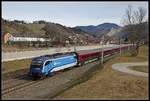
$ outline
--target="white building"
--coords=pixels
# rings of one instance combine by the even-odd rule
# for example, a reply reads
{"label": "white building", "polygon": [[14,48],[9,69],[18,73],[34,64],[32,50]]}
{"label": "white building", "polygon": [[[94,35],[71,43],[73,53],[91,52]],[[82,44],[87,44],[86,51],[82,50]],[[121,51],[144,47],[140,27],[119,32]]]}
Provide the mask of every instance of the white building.
{"label": "white building", "polygon": [[11,37],[10,36],[9,41],[43,41],[41,42],[47,41],[43,38],[38,38],[26,37]]}
{"label": "white building", "polygon": [[24,41],[35,41],[33,42],[38,41],[44,42],[45,41],[50,41],[50,39],[46,39],[36,35],[28,33],[21,33],[23,34],[17,33],[6,33],[4,36],[4,40],[6,44],[8,42],[6,41],[11,41],[16,42],[21,41],[19,42]]}

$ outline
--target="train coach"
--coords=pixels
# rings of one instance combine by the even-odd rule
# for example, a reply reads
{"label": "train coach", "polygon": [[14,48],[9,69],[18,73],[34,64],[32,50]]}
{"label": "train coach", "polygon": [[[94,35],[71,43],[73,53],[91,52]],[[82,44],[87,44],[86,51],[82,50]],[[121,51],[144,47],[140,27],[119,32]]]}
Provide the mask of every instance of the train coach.
{"label": "train coach", "polygon": [[99,60],[99,59],[101,55],[101,53],[99,49],[95,49],[93,50],[84,50],[76,52],[77,56],[78,64],[78,66],[81,66],[88,63]]}

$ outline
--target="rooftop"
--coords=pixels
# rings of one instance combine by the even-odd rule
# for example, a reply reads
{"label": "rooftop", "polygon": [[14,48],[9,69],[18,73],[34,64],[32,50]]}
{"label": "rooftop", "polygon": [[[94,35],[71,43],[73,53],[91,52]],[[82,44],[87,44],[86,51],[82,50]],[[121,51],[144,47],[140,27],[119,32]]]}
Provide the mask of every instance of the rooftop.
{"label": "rooftop", "polygon": [[17,37],[35,37],[33,38],[37,37],[35,38],[41,38],[42,36],[31,33],[10,33],[12,36]]}

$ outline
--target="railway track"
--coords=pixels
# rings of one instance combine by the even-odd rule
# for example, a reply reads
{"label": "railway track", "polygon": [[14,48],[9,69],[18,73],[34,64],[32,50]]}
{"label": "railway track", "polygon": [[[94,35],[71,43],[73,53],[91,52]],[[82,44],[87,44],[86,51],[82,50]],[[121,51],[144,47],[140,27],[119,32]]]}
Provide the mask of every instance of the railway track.
{"label": "railway track", "polygon": [[[16,85],[12,85],[3,89],[2,90],[2,95],[4,95],[14,91],[18,90],[22,88],[36,84],[39,82],[43,81],[43,80],[29,81],[29,77],[27,81],[26,79],[25,81],[25,77],[27,79],[27,75],[21,75],[23,76],[16,79],[14,79],[4,82],[7,84],[8,83],[12,84],[13,81],[15,84]],[[56,74],[58,74],[62,72],[63,71],[69,70],[70,69],[66,69],[55,73]],[[20,80],[20,79],[24,79],[23,82],[21,81]],[[16,84],[16,81],[20,82],[18,83],[20,84]],[[45,80],[48,78],[44,79]]]}
{"label": "railway track", "polygon": [[[49,77],[43,80],[39,79],[40,80],[32,81],[28,79],[30,78],[26,78],[27,76],[25,73],[24,75],[20,75],[20,76],[16,78],[17,77],[10,79],[12,80],[4,81],[5,88],[4,86],[2,90],[2,95],[6,96],[10,96],[12,93],[12,96],[14,92],[14,95],[17,91],[19,96],[21,94],[19,94],[22,89],[22,93],[23,92],[29,87],[34,86],[39,86],[39,84],[44,82],[45,81],[48,83],[48,87],[49,86],[49,82],[47,82],[49,80],[46,80],[50,78]],[[112,53],[109,51],[105,51],[104,56],[107,57],[111,57]],[[61,78],[61,80],[66,82],[70,81],[69,77],[66,81],[66,77],[63,78]],[[51,87],[53,91],[53,86],[57,84],[58,83],[54,83],[54,85],[52,82]],[[113,53],[113,56],[115,53],[119,53],[117,52]],[[34,88],[32,88],[36,90],[38,89]],[[57,72],[57,73],[61,73],[59,72],[61,71]],[[23,96],[25,95],[21,93]],[[25,93],[28,94],[29,97],[29,93]],[[58,87],[60,86],[55,86]],[[65,71],[64,69],[63,71]],[[57,80],[56,82],[58,82]],[[9,86],[6,86],[7,85]]]}
{"label": "railway track", "polygon": [[3,80],[3,81],[5,84],[16,81],[22,79],[24,79],[28,76],[24,75],[23,76],[15,78],[11,78],[10,80]]}
{"label": "railway track", "polygon": [[8,79],[2,79],[2,90],[8,88],[19,85],[20,84],[25,83],[31,81],[31,79],[26,75],[28,74],[22,74],[24,75],[12,76]]}
{"label": "railway track", "polygon": [[32,82],[22,83],[17,85],[13,87],[9,87],[4,89],[2,89],[2,95],[5,95],[6,94],[14,91],[25,87],[31,85],[35,84],[37,81],[30,81]]}
{"label": "railway track", "polygon": [[[9,85],[8,87],[2,88],[2,95],[4,95],[12,92],[18,90],[29,86],[33,86],[35,83],[35,85],[48,79],[49,77],[46,78],[42,80],[40,79],[35,79],[34,81],[32,80],[29,81],[29,77],[26,76],[28,75],[24,76],[26,75],[23,76],[16,79],[13,79],[8,81],[4,81],[4,84],[3,85],[9,84],[13,84],[12,81],[13,83],[14,81],[14,85]],[[57,72],[53,75],[55,75],[63,72],[61,71]],[[21,81],[18,79],[28,79],[28,81],[26,80]],[[17,85],[16,82],[19,82]]]}

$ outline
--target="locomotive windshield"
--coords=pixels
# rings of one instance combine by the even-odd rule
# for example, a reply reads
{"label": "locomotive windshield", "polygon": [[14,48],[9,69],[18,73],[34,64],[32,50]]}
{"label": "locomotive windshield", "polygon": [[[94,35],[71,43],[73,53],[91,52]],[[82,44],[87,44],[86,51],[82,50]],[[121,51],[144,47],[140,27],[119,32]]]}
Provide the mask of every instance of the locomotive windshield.
{"label": "locomotive windshield", "polygon": [[37,61],[32,61],[31,66],[36,68],[37,67],[42,67],[43,63],[43,61],[39,61],[35,60]]}

